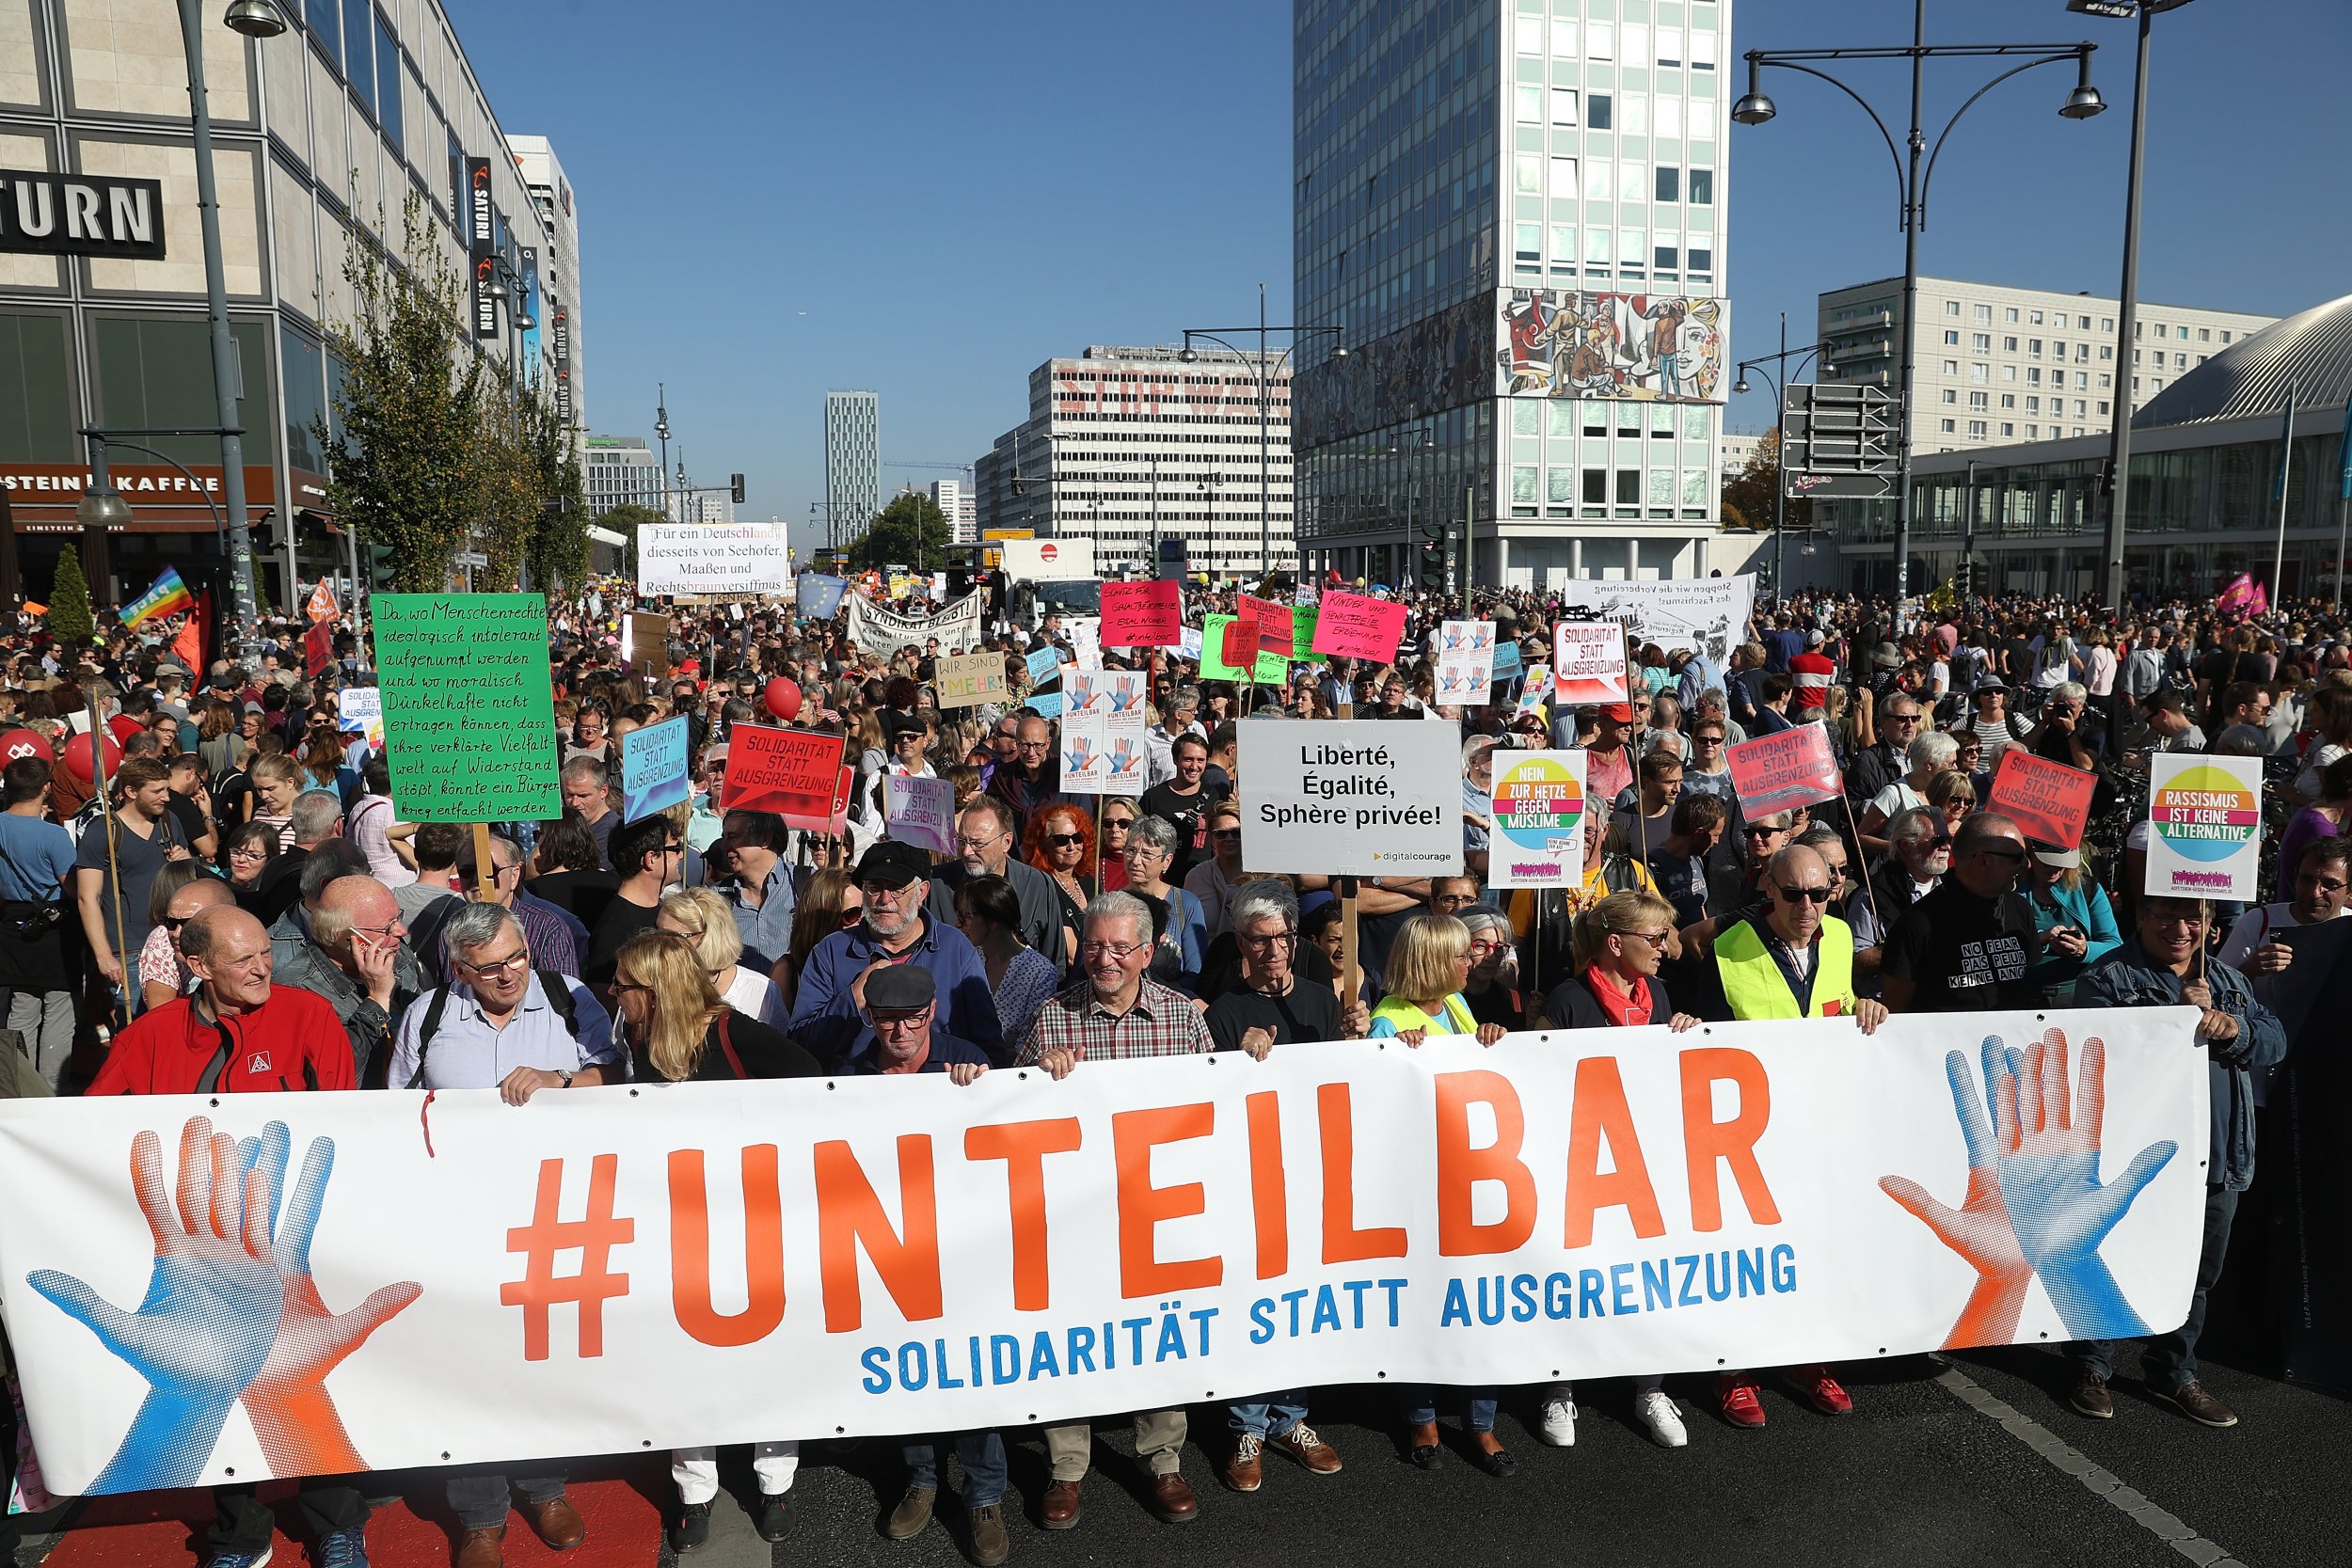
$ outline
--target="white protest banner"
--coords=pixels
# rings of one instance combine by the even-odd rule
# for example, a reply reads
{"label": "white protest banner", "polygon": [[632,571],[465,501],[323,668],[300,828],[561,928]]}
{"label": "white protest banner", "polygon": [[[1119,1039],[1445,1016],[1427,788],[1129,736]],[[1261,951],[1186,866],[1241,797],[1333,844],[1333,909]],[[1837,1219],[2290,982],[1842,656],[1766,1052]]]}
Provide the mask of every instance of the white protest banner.
{"label": "white protest banner", "polygon": [[1094,542],[1083,539],[1005,539],[994,543],[1001,553],[1001,568],[1009,581],[1072,581],[1096,578]]}
{"label": "white protest banner", "polygon": [[1557,593],[1565,607],[1631,626],[1637,643],[1656,643],[1663,650],[1688,646],[1701,651],[1720,669],[1726,663],[1730,648],[1744,640],[1754,600],[1755,578],[1751,573],[1721,578],[1632,581],[1571,578],[1559,583]]}
{"label": "white protest banner", "polygon": [[1065,623],[1076,667],[1085,671],[1093,671],[1102,669],[1102,618],[1098,616],[1070,616]]}
{"label": "white protest banner", "polygon": [[1175,643],[1168,645],[1167,651],[1175,653],[1179,657],[1198,662],[1203,657],[1204,645],[1202,629],[1184,625],[1180,629],[1179,641]]}
{"label": "white protest banner", "polygon": [[2262,758],[2156,752],[2150,757],[2150,843],[2146,862],[2144,893],[2148,895],[2252,901],[2256,896],[2263,832],[2261,808],[2263,767]]}
{"label": "white protest banner", "polygon": [[1557,702],[1565,709],[1581,705],[1629,702],[1624,629],[1615,622],[1582,623],[1564,621],[1554,628],[1553,687]]}
{"label": "white protest banner", "polygon": [[1436,702],[1442,705],[1485,705],[1490,701],[1496,651],[1494,625],[1484,621],[1447,621],[1441,624],[1437,653]]}
{"label": "white protest banner", "polygon": [[986,651],[969,655],[945,657],[937,661],[935,684],[938,705],[943,708],[980,705],[1004,700],[1010,694],[1003,655]]}
{"label": "white protest banner", "polygon": [[885,838],[942,853],[954,853],[954,784],[946,779],[890,773],[884,779]]}
{"label": "white protest banner", "polygon": [[1414,727],[1367,720],[1312,721],[1248,719],[1237,726],[1244,867],[1248,871],[1336,875],[1459,876],[1463,868],[1462,764],[1453,745],[1433,744]]}
{"label": "white protest banner", "polygon": [[972,593],[935,614],[926,617],[906,616],[878,606],[860,595],[849,596],[849,632],[853,642],[864,652],[885,660],[906,646],[922,652],[930,639],[937,638],[942,653],[959,653],[977,645],[980,639],[981,596]]}
{"label": "white protest banner", "polygon": [[338,696],[339,730],[361,735],[370,748],[380,750],[385,745],[381,690],[377,688],[345,688]]}
{"label": "white protest banner", "polygon": [[1492,832],[1489,849],[1489,884],[1496,887],[1578,887],[1583,879],[1586,822],[1585,754],[1581,750],[1498,751],[1492,753]]}
{"label": "white protest banner", "polygon": [[[961,1088],[941,1075],[545,1089],[518,1109],[490,1091],[0,1101],[0,1189],[42,1199],[0,1206],[6,1321],[48,1485],[60,1496],[754,1441],[786,1433],[873,1436],[1015,1426],[1335,1384],[1499,1385],[1908,1355],[1936,1348],[2134,1337],[2181,1322],[2192,1291],[2203,1209],[2208,1071],[2192,1008],[1896,1016],[1867,1038],[1847,1020],[1776,1021],[1677,1035],[1662,1026],[1470,1038],[1283,1045],[1261,1064],[1229,1053],[1082,1066],[1064,1080],[998,1069]],[[318,1353],[322,1303],[346,1359]],[[214,1161],[252,1180],[207,1185]]]}
{"label": "white protest banner", "polygon": [[780,524],[707,525],[645,524],[638,530],[638,587],[644,594],[783,594],[791,591],[791,575],[786,528]]}
{"label": "white protest banner", "polygon": [[1074,665],[1061,667],[1060,677],[1066,704],[1061,718],[1061,785],[1064,791],[1136,798],[1145,788],[1147,673],[1139,671],[1086,671]]}

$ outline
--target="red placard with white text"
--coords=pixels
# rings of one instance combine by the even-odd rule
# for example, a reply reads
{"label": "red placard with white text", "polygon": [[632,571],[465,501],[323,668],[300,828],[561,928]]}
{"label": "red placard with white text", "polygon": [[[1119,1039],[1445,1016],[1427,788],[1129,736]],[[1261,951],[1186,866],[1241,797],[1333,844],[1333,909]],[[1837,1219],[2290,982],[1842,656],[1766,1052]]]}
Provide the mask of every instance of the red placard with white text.
{"label": "red placard with white text", "polygon": [[2086,827],[2097,784],[2096,776],[2068,765],[2038,757],[2013,747],[2003,753],[1989,792],[1988,810],[2010,816],[2026,838],[2066,848],[2078,848]]}
{"label": "red placard with white text", "polygon": [[812,731],[739,724],[729,734],[727,767],[721,790],[720,808],[771,811],[782,816],[788,826],[817,832],[839,832],[843,827],[854,771],[844,766],[842,737]]}
{"label": "red placard with white text", "polygon": [[1742,811],[1748,820],[1837,798],[1843,791],[1842,775],[1835,760],[1826,728],[1819,723],[1803,723],[1782,732],[1744,741],[1727,748],[1726,758]]}

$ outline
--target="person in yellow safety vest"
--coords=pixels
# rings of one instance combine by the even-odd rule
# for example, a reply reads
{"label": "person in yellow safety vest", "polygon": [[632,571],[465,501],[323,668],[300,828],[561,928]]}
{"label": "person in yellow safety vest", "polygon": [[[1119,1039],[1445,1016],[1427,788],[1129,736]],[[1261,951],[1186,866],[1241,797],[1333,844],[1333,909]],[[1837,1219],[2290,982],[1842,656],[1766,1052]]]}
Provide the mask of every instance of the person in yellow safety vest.
{"label": "person in yellow safety vest", "polygon": [[[1760,883],[1765,906],[1726,922],[1714,935],[1712,970],[1720,993],[1704,1015],[1713,1020],[1852,1019],[1867,1036],[1888,1017],[1884,1004],[1853,993],[1853,933],[1844,922],[1825,912],[1836,887],[1819,852],[1801,846],[1782,848],[1768,861]],[[1853,1402],[1834,1376],[1834,1369],[1824,1364],[1782,1369],[1782,1380],[1788,1389],[1825,1416],[1850,1414]],[[1767,1423],[1758,1384],[1748,1370],[1719,1373],[1718,1406],[1726,1423],[1742,1430],[1759,1429]]]}

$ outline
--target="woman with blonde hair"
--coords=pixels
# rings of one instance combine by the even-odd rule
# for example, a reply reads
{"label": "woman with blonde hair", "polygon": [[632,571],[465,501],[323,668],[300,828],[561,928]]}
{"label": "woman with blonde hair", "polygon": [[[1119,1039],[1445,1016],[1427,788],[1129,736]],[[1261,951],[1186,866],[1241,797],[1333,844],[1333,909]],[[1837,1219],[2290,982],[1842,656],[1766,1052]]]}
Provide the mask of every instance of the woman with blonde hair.
{"label": "woman with blonde hair", "polygon": [[265,826],[277,834],[280,853],[293,847],[291,815],[294,800],[306,786],[301,769],[291,757],[281,753],[265,753],[255,758],[246,770],[255,800],[255,809],[250,821]]}
{"label": "woman with blonde hair", "polygon": [[655,929],[680,934],[692,942],[716,992],[737,1013],[781,1030],[788,1018],[788,1009],[770,977],[739,963],[744,947],[730,907],[717,892],[704,886],[664,895],[657,909]]}
{"label": "woman with blonde hair", "polygon": [[1944,817],[1947,832],[1956,833],[1962,822],[1977,809],[1978,790],[1975,783],[1967,774],[1956,770],[1938,774],[1930,780],[1924,794],[1927,805],[1940,812]]}
{"label": "woman with blonde hair", "polygon": [[[821,1076],[818,1062],[781,1032],[734,1010],[714,988],[694,942],[678,932],[658,929],[640,932],[619,949],[612,990],[619,1025],[629,1044],[633,1082],[650,1084]],[[707,1539],[709,1507],[718,1488],[715,1448],[673,1449],[672,1477],[679,1490],[680,1512],[670,1530],[672,1547],[689,1551]],[[762,1498],[755,1523],[764,1540],[780,1540],[786,1524],[788,1493],[797,1471],[798,1443],[789,1439],[756,1443],[753,1462]]]}

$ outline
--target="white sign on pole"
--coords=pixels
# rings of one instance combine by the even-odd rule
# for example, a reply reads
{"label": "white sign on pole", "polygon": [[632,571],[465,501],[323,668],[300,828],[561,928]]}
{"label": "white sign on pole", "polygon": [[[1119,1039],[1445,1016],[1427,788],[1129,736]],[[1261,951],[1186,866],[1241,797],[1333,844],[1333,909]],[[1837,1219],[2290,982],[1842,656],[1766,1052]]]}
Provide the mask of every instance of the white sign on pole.
{"label": "white sign on pole", "polygon": [[949,780],[894,773],[884,776],[885,838],[942,853],[954,853],[954,785]]}
{"label": "white sign on pole", "polygon": [[2259,757],[2157,753],[2150,756],[2150,842],[2147,853],[2144,892],[2148,895],[2252,901],[2256,896],[2263,832],[2261,807],[2264,765]]}
{"label": "white sign on pole", "polygon": [[1585,752],[1580,750],[1497,751],[1493,753],[1488,884],[1495,887],[1575,887],[1581,883],[1584,871],[1586,818]]}
{"label": "white sign on pole", "polygon": [[781,524],[726,525],[646,524],[638,532],[638,586],[644,594],[783,594],[791,591],[787,529]]}
{"label": "white sign on pole", "polygon": [[1096,578],[1094,543],[1089,540],[1052,539],[1009,539],[995,542],[1001,552],[1001,567],[1009,581],[1066,581]]}
{"label": "white sign on pole", "polygon": [[1065,622],[1077,668],[1084,671],[1096,671],[1102,669],[1101,616],[1071,616]]}
{"label": "white sign on pole", "polygon": [[1430,744],[1420,728],[1364,720],[1320,721],[1249,720],[1237,725],[1245,868],[1250,871],[1334,875],[1461,875],[1463,864],[1462,764],[1452,745]]}
{"label": "white sign on pole", "polygon": [[1563,707],[1629,702],[1624,629],[1614,621],[1594,623],[1563,622],[1555,627],[1553,679],[1557,700]]}
{"label": "white sign on pole", "polygon": [[1136,798],[1144,791],[1148,675],[1142,671],[1089,671],[1073,665],[1061,667],[1060,677],[1066,704],[1061,717],[1062,786],[1065,791]]}
{"label": "white sign on pole", "polygon": [[1720,669],[1727,662],[1730,648],[1744,640],[1753,607],[1756,578],[1748,573],[1724,578],[1635,581],[1568,578],[1556,586],[1564,607],[1630,625],[1638,642],[1654,642],[1666,651],[1681,646],[1699,649]]}
{"label": "white sign on pole", "polygon": [[1490,701],[1496,648],[1494,625],[1484,621],[1446,621],[1441,625],[1437,654],[1436,701],[1440,705],[1485,705]]}

